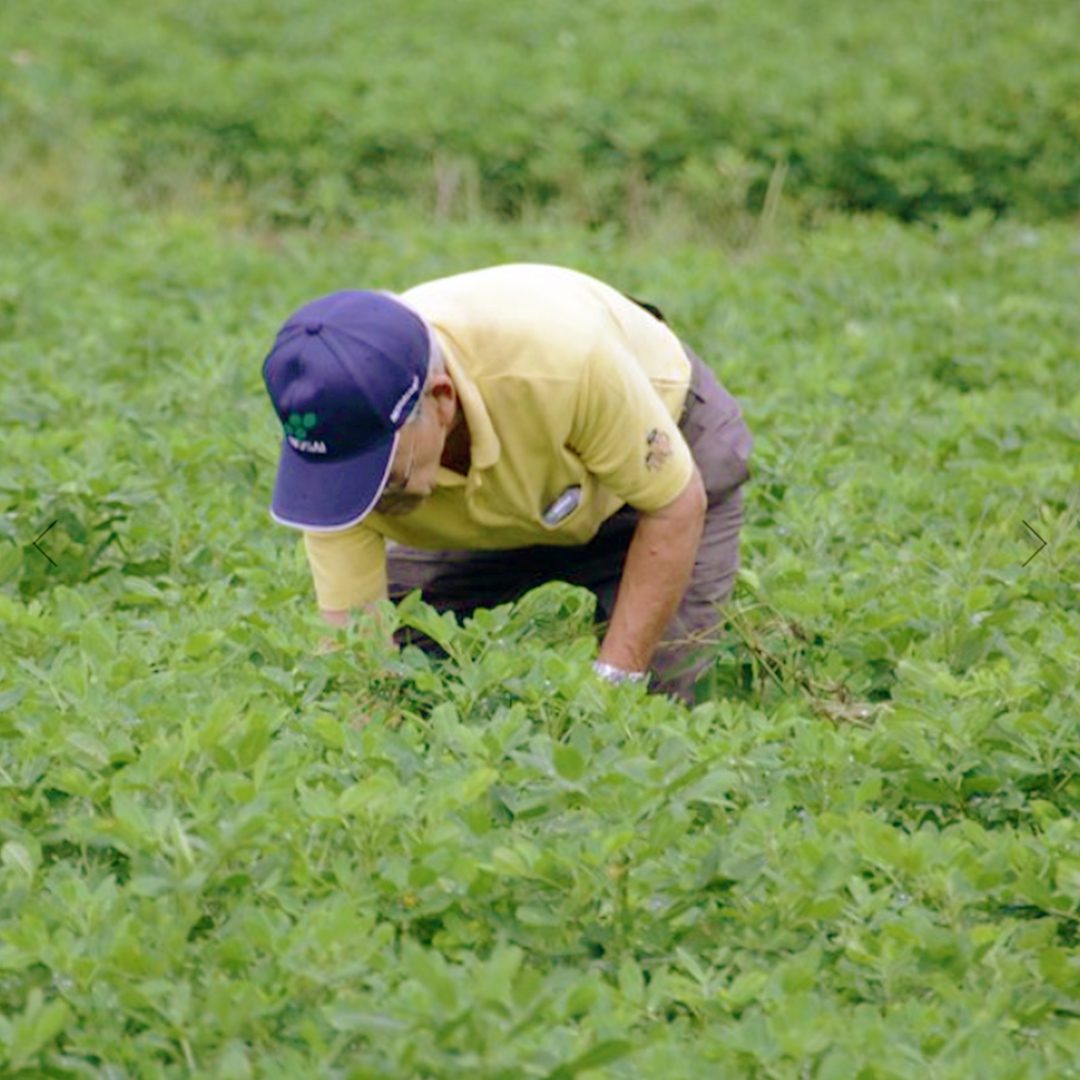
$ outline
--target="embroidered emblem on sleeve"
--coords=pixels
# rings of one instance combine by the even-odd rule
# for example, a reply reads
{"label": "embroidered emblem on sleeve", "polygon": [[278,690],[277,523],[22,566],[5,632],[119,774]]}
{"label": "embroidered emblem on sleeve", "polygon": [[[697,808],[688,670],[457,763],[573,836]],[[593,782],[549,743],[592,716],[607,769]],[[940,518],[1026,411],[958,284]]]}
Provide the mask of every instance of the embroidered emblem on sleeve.
{"label": "embroidered emblem on sleeve", "polygon": [[672,454],[671,440],[666,432],[653,428],[646,437],[647,448],[645,460],[646,468],[651,471],[659,471],[669,459]]}

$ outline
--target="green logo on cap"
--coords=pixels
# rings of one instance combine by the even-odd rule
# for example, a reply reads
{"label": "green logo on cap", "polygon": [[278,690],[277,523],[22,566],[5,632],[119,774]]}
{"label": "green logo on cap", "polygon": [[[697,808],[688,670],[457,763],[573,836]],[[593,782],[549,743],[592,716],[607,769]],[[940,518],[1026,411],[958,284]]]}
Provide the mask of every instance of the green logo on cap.
{"label": "green logo on cap", "polygon": [[305,440],[310,432],[317,424],[316,414],[309,412],[302,415],[293,411],[284,424],[285,433],[299,440]]}

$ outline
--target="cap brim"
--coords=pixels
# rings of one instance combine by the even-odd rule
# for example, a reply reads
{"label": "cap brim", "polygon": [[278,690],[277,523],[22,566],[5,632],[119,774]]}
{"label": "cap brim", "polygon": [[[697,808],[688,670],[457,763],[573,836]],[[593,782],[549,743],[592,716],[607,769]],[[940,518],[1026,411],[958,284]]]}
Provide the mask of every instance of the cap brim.
{"label": "cap brim", "polygon": [[391,464],[399,436],[397,431],[389,442],[344,460],[312,462],[296,451],[284,439],[271,506],[271,516],[280,524],[308,531],[335,531],[347,528],[359,522],[373,509],[388,481]]}

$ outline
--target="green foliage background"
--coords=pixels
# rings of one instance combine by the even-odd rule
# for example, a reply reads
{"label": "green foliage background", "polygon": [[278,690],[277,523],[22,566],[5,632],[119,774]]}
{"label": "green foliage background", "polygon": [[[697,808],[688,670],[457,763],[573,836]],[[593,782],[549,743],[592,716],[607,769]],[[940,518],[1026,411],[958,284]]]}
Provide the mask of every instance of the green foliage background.
{"label": "green foliage background", "polygon": [[75,160],[156,194],[198,178],[253,196],[260,215],[274,221],[356,217],[357,205],[403,196],[420,198],[444,214],[482,206],[508,217],[554,206],[580,222],[636,222],[655,203],[677,201],[701,220],[722,222],[738,209],[760,210],[770,181],[795,198],[806,216],[823,206],[882,211],[906,220],[984,209],[1042,218],[1076,213],[1080,202],[1080,7],[1057,0],[895,0],[871,5],[849,0],[681,0],[660,4],[631,0],[561,0],[499,5],[487,0],[373,0],[309,3],[304,0],[50,0],[7,0],[0,12],[0,36],[20,62],[0,64],[0,123],[16,135],[2,149],[7,158]]}
{"label": "green foliage background", "polygon": [[[0,7],[0,416],[0,1075],[22,1078],[661,1078],[1056,1080],[1080,1075],[1080,606],[1077,601],[1080,238],[1075,223],[1075,9],[1065,4],[687,4],[391,5],[18,3]],[[456,628],[415,601],[383,613],[443,640],[449,660],[386,651],[359,625],[325,652],[296,538],[266,514],[280,432],[262,392],[258,366],[282,317],[309,297],[343,286],[393,287],[511,258],[571,264],[657,303],[742,402],[757,439],[739,584],[707,698],[695,709],[596,681],[589,596],[557,585]],[[836,206],[874,207],[872,216],[837,216]]]}

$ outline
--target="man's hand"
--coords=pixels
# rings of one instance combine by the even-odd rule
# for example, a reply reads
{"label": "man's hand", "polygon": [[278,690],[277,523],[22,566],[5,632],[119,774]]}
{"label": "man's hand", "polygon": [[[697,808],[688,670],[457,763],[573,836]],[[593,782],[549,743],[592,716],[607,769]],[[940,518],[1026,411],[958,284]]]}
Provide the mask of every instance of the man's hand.
{"label": "man's hand", "polygon": [[681,493],[671,503],[655,512],[641,514],[630,544],[610,624],[598,654],[599,662],[630,672],[645,671],[684,594],[692,572],[702,533],[707,506],[707,497],[700,473],[695,466],[693,476]]}
{"label": "man's hand", "polygon": [[[389,649],[395,647],[393,633],[385,627],[376,604],[363,604],[359,610],[372,617],[366,629],[361,625],[365,638],[374,641],[381,638]],[[335,628],[344,628],[355,622],[351,610],[337,610],[320,608],[320,614],[324,622]],[[316,646],[316,654],[323,654],[336,651],[341,647],[339,640],[323,637]]]}
{"label": "man's hand", "polygon": [[[336,610],[320,609],[320,614],[326,623],[336,628],[347,626],[349,621],[349,612],[345,610]],[[340,642],[332,638],[324,637],[319,640],[315,650],[316,655],[323,655],[340,650]]]}

